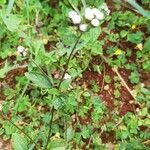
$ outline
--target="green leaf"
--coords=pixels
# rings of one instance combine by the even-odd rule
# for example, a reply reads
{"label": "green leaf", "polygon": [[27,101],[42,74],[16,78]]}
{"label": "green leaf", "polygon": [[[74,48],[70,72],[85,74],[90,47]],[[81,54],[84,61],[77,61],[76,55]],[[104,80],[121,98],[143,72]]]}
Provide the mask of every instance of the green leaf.
{"label": "green leaf", "polygon": [[144,44],[143,51],[148,51],[149,53],[150,41],[150,36],[149,36]]}
{"label": "green leaf", "polygon": [[133,7],[137,9],[137,11],[145,17],[148,17],[146,18],[150,19],[150,12],[149,12],[145,10],[134,0],[127,0],[127,2],[133,6]]}
{"label": "green leaf", "polygon": [[136,72],[131,72],[130,76],[129,77],[131,83],[134,84],[140,83],[139,82],[140,80],[139,73],[135,71]]}
{"label": "green leaf", "polygon": [[144,62],[143,65],[143,69],[148,70],[146,71],[150,71],[150,60],[146,60],[145,64]]}
{"label": "green leaf", "polygon": [[51,84],[49,80],[47,79],[48,78],[43,75],[43,74],[36,72],[27,72],[29,73],[25,73],[25,76],[35,84],[40,87],[43,88],[48,88],[46,89],[51,88]]}
{"label": "green leaf", "polygon": [[[100,28],[92,28],[87,32],[86,32],[82,35],[81,40],[82,38],[85,43],[86,44],[88,44],[87,46],[87,48],[89,44],[94,43],[98,38],[101,32]],[[85,45],[85,46],[86,46],[86,45]]]}
{"label": "green leaf", "polygon": [[10,66],[7,62],[6,60],[4,67],[0,69],[0,78],[4,78],[6,74],[6,73],[10,71],[12,67],[10,67]]}
{"label": "green leaf", "polygon": [[66,91],[68,90],[69,86],[71,83],[71,79],[66,79],[68,80],[64,80],[61,85],[60,88],[61,90]]}
{"label": "green leaf", "polygon": [[143,33],[139,31],[138,31],[135,33],[128,34],[127,38],[128,40],[129,41],[133,43],[136,43],[137,44],[142,42],[143,38]]}
{"label": "green leaf", "polygon": [[74,135],[74,131],[72,127],[71,126],[67,128],[66,133],[67,137],[67,141],[71,141]]}
{"label": "green leaf", "polygon": [[52,141],[50,142],[48,148],[51,150],[66,150],[66,146],[64,140],[62,139],[58,139],[54,140],[50,140]]}
{"label": "green leaf", "polygon": [[28,150],[27,145],[27,140],[17,133],[13,133],[12,136],[12,145],[14,150]]}
{"label": "green leaf", "polygon": [[120,32],[120,36],[123,38],[127,36],[128,33],[129,32],[124,30]]}
{"label": "green leaf", "polygon": [[15,0],[9,0],[7,7],[7,14],[8,16],[11,12],[12,11]]}
{"label": "green leaf", "polygon": [[12,32],[16,31],[18,28],[19,22],[20,24],[20,19],[15,15],[9,14],[11,15],[6,16],[8,15],[2,14],[1,15],[1,16],[5,25],[6,25],[8,30]]}
{"label": "green leaf", "polygon": [[96,41],[98,42],[94,42],[96,43],[91,47],[91,52],[94,56],[102,54],[102,44],[101,46],[100,42]]}

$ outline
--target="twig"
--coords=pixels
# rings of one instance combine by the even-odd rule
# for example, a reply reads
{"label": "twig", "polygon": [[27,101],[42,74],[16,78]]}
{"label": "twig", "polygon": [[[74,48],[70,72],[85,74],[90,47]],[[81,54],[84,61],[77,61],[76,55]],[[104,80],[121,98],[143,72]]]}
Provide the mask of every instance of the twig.
{"label": "twig", "polygon": [[[122,84],[128,91],[136,102],[137,102],[137,100],[135,96],[132,92],[132,91],[127,84],[117,69],[118,68],[113,67],[115,68],[112,68],[112,69],[117,75],[121,81]],[[108,63],[108,62],[105,56],[101,55],[100,55],[103,60],[107,63]]]}
{"label": "twig", "polygon": [[120,79],[123,86],[126,87],[126,88],[131,95],[134,99],[136,102],[137,100],[135,96],[132,92],[131,90],[125,81],[122,77],[117,69],[117,67],[116,69],[115,67],[111,69],[117,74]]}
{"label": "twig", "polygon": [[[81,33],[73,47],[71,52],[66,63],[65,68],[65,69],[59,83],[57,89],[59,90],[62,83],[65,75],[67,71],[69,62],[70,62],[71,57],[80,39],[82,35]],[[51,132],[52,123],[54,114],[54,109],[55,111],[54,107],[53,105],[50,111],[50,114],[51,118],[49,124],[49,128],[48,135],[45,148],[43,149],[46,150],[47,150],[48,142],[50,138]]]}
{"label": "twig", "polygon": [[119,121],[113,128],[114,129],[121,124],[124,118],[123,116]]}

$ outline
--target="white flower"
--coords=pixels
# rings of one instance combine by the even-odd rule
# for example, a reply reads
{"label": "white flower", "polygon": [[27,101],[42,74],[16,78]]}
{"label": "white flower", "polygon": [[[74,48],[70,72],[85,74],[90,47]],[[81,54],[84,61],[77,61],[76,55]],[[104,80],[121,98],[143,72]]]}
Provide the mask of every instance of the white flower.
{"label": "white flower", "polygon": [[104,15],[99,9],[95,8],[92,9],[94,15],[95,15],[98,20],[100,20],[104,19]]}
{"label": "white flower", "polygon": [[80,24],[79,29],[84,32],[88,30],[87,29],[88,25],[86,24]]}
{"label": "white flower", "polygon": [[92,20],[91,23],[92,25],[96,27],[100,25],[98,24],[100,24],[98,18],[97,20],[96,18]]}
{"label": "white flower", "polygon": [[68,15],[70,19],[74,18],[77,14],[78,15],[76,11],[71,10],[69,13],[69,15]]}
{"label": "white flower", "polygon": [[71,79],[71,77],[67,72],[64,77],[65,80],[70,79]]}
{"label": "white flower", "polygon": [[85,17],[86,19],[91,21],[94,17],[94,16],[93,12],[91,8],[86,8],[85,11]]}
{"label": "white flower", "polygon": [[24,52],[25,48],[24,47],[20,45],[20,46],[17,47],[17,51],[20,53]]}
{"label": "white flower", "polygon": [[76,15],[72,18],[71,19],[74,25],[75,24],[80,24],[81,22],[81,17],[78,15]]}

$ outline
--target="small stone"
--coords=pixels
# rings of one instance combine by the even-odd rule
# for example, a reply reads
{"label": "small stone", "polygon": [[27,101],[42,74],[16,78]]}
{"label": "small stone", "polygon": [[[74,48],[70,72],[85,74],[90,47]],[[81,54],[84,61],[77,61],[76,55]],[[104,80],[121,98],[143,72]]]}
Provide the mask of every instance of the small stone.
{"label": "small stone", "polygon": [[105,91],[109,90],[109,85],[105,85],[104,88],[104,90],[107,90]]}

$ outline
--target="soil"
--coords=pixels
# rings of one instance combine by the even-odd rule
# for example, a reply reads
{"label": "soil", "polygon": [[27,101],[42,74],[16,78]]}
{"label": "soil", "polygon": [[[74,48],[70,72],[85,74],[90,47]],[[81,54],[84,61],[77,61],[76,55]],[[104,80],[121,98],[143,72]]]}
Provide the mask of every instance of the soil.
{"label": "soil", "polygon": [[0,150],[12,150],[11,143],[12,142],[7,141],[9,142],[4,142],[0,137]]}

